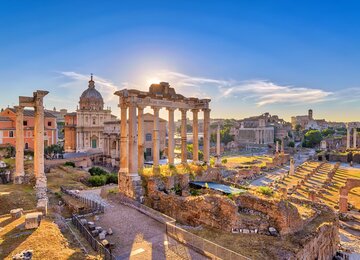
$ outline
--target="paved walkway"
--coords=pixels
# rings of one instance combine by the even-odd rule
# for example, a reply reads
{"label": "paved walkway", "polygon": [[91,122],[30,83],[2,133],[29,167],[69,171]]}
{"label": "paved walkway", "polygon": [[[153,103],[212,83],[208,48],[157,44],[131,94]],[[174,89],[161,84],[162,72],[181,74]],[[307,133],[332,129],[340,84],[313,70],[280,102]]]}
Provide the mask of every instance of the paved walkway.
{"label": "paved walkway", "polygon": [[100,196],[100,189],[94,189],[92,190],[80,191],[80,195],[91,198],[103,204],[109,209],[103,214],[99,215],[100,219],[94,223],[106,229],[111,228],[115,234],[106,237],[107,240],[116,244],[116,248],[113,250],[113,254],[116,255],[118,260],[133,259],[145,260],[150,259],[162,260],[169,259],[194,259],[199,260],[208,259],[171,238],[166,235],[165,225],[160,223],[136,210],[115,202],[103,200]]}

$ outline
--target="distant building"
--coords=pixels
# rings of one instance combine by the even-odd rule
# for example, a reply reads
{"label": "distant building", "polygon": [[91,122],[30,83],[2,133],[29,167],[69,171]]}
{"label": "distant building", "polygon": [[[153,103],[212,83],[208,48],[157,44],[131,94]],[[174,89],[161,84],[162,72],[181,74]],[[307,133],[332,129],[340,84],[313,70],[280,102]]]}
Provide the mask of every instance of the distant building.
{"label": "distant building", "polygon": [[328,128],[328,124],[325,119],[314,119],[313,116],[313,110],[311,109],[308,110],[308,115],[295,116],[291,117],[291,124],[293,129],[296,129],[296,125],[300,125],[301,129],[306,130],[311,129],[318,130],[322,130]]}
{"label": "distant building", "polygon": [[[95,83],[92,74],[88,87],[80,96],[79,107],[76,112],[76,116],[73,112],[64,116],[65,120],[65,152],[72,152],[75,150],[77,152],[102,152],[104,147],[104,139],[103,135],[104,127],[104,122],[111,121],[117,118],[112,115],[110,109],[104,109],[104,102],[102,96],[95,88]],[[76,132],[73,130],[76,129]]]}
{"label": "distant building", "polygon": [[[0,145],[4,145],[9,144],[15,147],[16,141],[16,112],[14,108],[7,108],[0,113]],[[34,146],[34,128],[35,112],[34,110],[24,109],[24,118],[23,122],[24,128],[24,141],[25,149],[33,150]],[[57,144],[57,126],[56,117],[51,113],[44,111],[44,143],[45,147],[50,145]]]}
{"label": "distant building", "polygon": [[[276,138],[280,139],[284,138],[288,136],[288,132],[291,131],[291,125],[287,122],[275,115],[271,115],[268,113],[264,113],[263,115],[246,118],[238,121],[236,126],[232,127],[230,132],[234,137],[234,141],[240,145],[245,145],[249,144],[262,145],[273,144]],[[234,142],[230,145],[234,146]]]}
{"label": "distant building", "polygon": [[54,106],[53,110],[44,110],[52,114],[56,117],[58,131],[58,140],[63,140],[64,138],[64,125],[65,119],[64,117],[66,113],[67,115],[67,109],[60,109],[58,112]]}

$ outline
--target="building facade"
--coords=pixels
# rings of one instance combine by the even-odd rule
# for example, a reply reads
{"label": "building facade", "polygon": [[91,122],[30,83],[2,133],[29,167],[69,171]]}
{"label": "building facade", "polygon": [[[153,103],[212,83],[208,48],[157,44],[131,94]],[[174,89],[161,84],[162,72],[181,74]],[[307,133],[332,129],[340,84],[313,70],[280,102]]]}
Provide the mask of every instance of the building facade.
{"label": "building facade", "polygon": [[110,108],[104,109],[104,102],[102,96],[95,88],[95,83],[92,74],[88,87],[82,94],[79,101],[79,106],[76,113],[69,113],[64,116],[65,120],[65,139],[64,146],[66,152],[102,152],[104,147],[104,141],[103,134],[105,122],[116,119],[116,117],[111,114]]}
{"label": "building facade", "polygon": [[[15,147],[16,143],[16,112],[14,108],[7,108],[0,113],[0,145],[5,145],[9,144]],[[35,114],[34,110],[25,109],[23,113],[24,121],[23,119],[24,142],[24,146],[25,150],[34,150],[34,136]],[[45,147],[50,145],[57,144],[58,138],[56,117],[51,113],[45,110],[44,117],[44,143]]]}

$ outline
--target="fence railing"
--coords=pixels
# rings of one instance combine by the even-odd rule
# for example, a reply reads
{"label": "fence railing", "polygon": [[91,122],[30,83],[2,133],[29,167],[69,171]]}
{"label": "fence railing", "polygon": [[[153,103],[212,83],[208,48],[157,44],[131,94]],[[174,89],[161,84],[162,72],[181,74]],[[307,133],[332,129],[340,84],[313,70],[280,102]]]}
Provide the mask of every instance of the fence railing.
{"label": "fence railing", "polygon": [[100,257],[101,257],[106,260],[114,260],[117,258],[110,252],[112,251],[108,249],[94,238],[88,229],[80,222],[79,218],[75,215],[73,215],[72,218],[72,222],[73,224],[80,232],[89,243],[93,249],[95,251],[99,253]]}
{"label": "fence railing", "polygon": [[[88,198],[81,196],[80,195],[68,190],[63,187],[60,187],[61,191],[62,192],[78,200],[84,204],[88,207],[89,207],[91,212],[96,212],[104,213],[105,211],[105,206],[98,202]],[[91,213],[90,212],[86,212],[89,213]]]}
{"label": "fence railing", "polygon": [[236,260],[250,260],[250,259],[238,253],[196,235],[177,226],[176,225],[176,220],[162,213],[128,198],[124,197],[120,197],[120,201],[122,204],[130,207],[136,209],[146,215],[166,225],[166,234],[183,244],[184,244],[196,251],[200,253],[213,259]]}

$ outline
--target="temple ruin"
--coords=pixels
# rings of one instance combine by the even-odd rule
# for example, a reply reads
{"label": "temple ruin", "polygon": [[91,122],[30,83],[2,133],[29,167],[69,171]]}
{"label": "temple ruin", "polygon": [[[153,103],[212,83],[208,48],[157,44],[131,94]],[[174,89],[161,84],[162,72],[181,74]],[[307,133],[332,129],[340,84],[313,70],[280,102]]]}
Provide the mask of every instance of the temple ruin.
{"label": "temple ruin", "polygon": [[[181,112],[181,163],[187,163],[187,138],[186,134],[187,114],[189,110],[193,113],[193,162],[199,161],[198,154],[199,149],[198,130],[198,114],[200,110],[204,112],[204,135],[203,144],[204,162],[209,164],[210,142],[210,134],[209,130],[210,122],[210,111],[209,107],[210,99],[187,98],[175,92],[175,89],[170,87],[169,83],[165,82],[157,84],[152,84],[149,89],[149,93],[133,89],[123,89],[114,93],[119,96],[119,105],[121,112],[120,162],[119,179],[119,190],[130,197],[140,200],[143,194],[140,177],[138,173],[143,164],[144,150],[143,114],[146,107],[152,107],[154,116],[153,137],[153,168],[155,173],[159,172],[160,147],[159,142],[159,110],[165,107],[168,111],[168,164],[174,164],[174,152],[175,144],[174,133],[175,129],[174,120],[174,111],[178,108]],[[129,113],[129,119],[126,118]]]}

